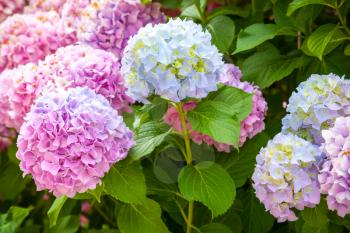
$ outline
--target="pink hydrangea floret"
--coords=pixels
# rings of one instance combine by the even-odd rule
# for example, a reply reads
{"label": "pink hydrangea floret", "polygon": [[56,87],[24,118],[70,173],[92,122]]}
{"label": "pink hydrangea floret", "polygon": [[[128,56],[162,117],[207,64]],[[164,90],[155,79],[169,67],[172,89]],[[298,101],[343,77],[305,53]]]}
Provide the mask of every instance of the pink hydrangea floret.
{"label": "pink hydrangea floret", "polygon": [[20,13],[22,12],[25,5],[25,0],[0,0],[0,22],[4,21],[7,17],[12,15],[16,13]]}
{"label": "pink hydrangea floret", "polygon": [[58,49],[56,53],[46,57],[44,61],[40,63],[38,69],[47,76],[52,76],[51,80],[53,80],[51,87],[46,88],[51,88],[62,87],[66,89],[73,87],[85,86],[104,96],[109,101],[113,107],[121,113],[125,111],[131,111],[130,106],[132,99],[126,95],[126,88],[124,84],[124,80],[121,75],[120,70],[120,64],[118,59],[111,53],[100,49],[96,49],[86,45],[72,45]]}
{"label": "pink hydrangea floret", "polygon": [[56,196],[65,195],[72,198],[77,193],[82,193],[90,189],[95,189],[97,185],[101,183],[101,178],[108,172],[112,165],[126,157],[130,148],[134,145],[133,134],[126,126],[123,120],[104,97],[87,88],[78,87],[66,90],[58,88],[55,92],[48,91],[38,98],[26,117],[26,122],[22,125],[17,142],[18,149],[17,157],[20,161],[20,167],[24,175],[31,174],[36,184],[38,191],[47,189]]}
{"label": "pink hydrangea floret", "polygon": [[36,62],[46,57],[46,55],[53,53],[60,47],[70,44],[76,41],[76,38],[71,34],[66,34],[59,31],[57,26],[60,19],[58,14],[53,11],[48,12],[38,12],[34,14],[25,14],[21,15],[17,14],[6,19],[0,26],[0,73],[5,69],[11,69],[16,67],[21,64],[26,64],[30,62]]}
{"label": "pink hydrangea floret", "polygon": [[[238,67],[231,64],[226,64],[223,69],[223,71],[220,76],[220,82],[229,86],[235,87],[240,89],[246,92],[253,94],[252,99],[253,103],[251,112],[241,123],[241,129],[240,134],[239,145],[242,146],[247,139],[253,137],[264,129],[265,126],[264,121],[267,110],[267,104],[262,95],[261,91],[256,87],[252,85],[247,82],[241,82],[240,79],[242,75]],[[190,131],[190,136],[193,141],[199,144],[203,143],[203,142],[209,145],[214,145],[218,151],[230,152],[230,145],[217,142],[213,140],[210,136],[202,134],[192,129],[190,124],[191,123],[187,122],[187,126]],[[178,113],[174,106],[170,106],[164,118],[165,122],[174,128],[177,131],[181,133],[182,129]],[[185,103],[183,107],[185,112],[187,112],[195,108],[198,104],[194,101],[190,101]]]}

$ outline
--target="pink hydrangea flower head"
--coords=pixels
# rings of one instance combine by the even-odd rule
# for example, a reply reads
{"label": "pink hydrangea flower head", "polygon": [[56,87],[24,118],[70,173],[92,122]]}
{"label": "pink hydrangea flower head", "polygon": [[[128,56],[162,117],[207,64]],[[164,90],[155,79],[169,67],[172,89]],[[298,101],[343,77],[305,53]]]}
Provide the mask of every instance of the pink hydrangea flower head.
{"label": "pink hydrangea flower head", "polygon": [[54,52],[60,47],[73,43],[76,39],[73,35],[61,33],[58,29],[57,26],[59,19],[59,15],[53,11],[48,12],[38,12],[34,14],[25,14],[21,15],[17,14],[6,19],[0,26],[0,73],[5,69],[11,69],[16,67],[21,64],[25,64],[31,62],[36,62],[44,58],[45,56]]}
{"label": "pink hydrangea flower head", "polygon": [[76,34],[78,26],[79,28],[81,15],[84,9],[89,5],[91,0],[76,0],[72,1],[66,1],[62,8],[61,15],[61,19],[59,23],[59,30],[60,30],[68,34],[73,33],[75,36]]}
{"label": "pink hydrangea flower head", "polygon": [[101,179],[113,164],[125,158],[130,148],[134,145],[133,134],[126,126],[117,111],[113,109],[105,98],[86,87],[78,87],[66,90],[58,88],[55,92],[50,91],[44,92],[42,96],[38,98],[26,117],[26,122],[22,125],[17,142],[18,149],[17,157],[20,161],[20,167],[24,175],[31,174],[36,184],[38,191],[47,189],[57,196],[65,195],[72,198],[77,193],[82,193],[90,189],[95,189],[97,184],[101,183]]}
{"label": "pink hydrangea flower head", "polygon": [[[63,7],[66,2],[70,0],[29,0],[29,5],[30,6],[26,7],[25,12],[30,12],[43,11],[51,11],[51,10],[61,13]],[[76,0],[72,0],[74,1]]]}
{"label": "pink hydrangea flower head", "polygon": [[165,22],[165,17],[161,12],[159,3],[151,3],[147,5],[144,5],[138,1],[134,0],[91,0],[89,5],[81,12],[82,16],[78,30],[78,39],[91,45],[98,48],[113,52],[119,59],[122,55],[123,51],[127,44],[128,39],[137,33],[140,28],[150,23],[153,24],[161,23]]}
{"label": "pink hydrangea flower head", "polygon": [[86,86],[93,90],[98,94],[102,95],[111,103],[112,107],[121,112],[132,110],[129,106],[132,102],[132,99],[126,95],[126,88],[124,84],[124,81],[120,73],[120,64],[118,59],[112,53],[99,49],[95,49],[88,45],[71,45],[69,46],[58,49],[56,53],[51,55],[47,56],[44,62],[40,62],[39,69],[48,76],[53,76],[53,84],[50,88],[62,87],[67,89],[68,88],[82,86],[80,87]]}
{"label": "pink hydrangea flower head", "polygon": [[[252,110],[250,114],[241,122],[241,129],[240,134],[239,145],[242,146],[247,139],[253,137],[264,129],[265,126],[264,121],[267,110],[267,103],[263,97],[261,92],[257,87],[252,85],[247,82],[241,82],[240,79],[242,75],[238,67],[231,64],[225,64],[222,72],[221,72],[219,80],[224,84],[230,86],[238,88],[248,93],[252,93]],[[187,122],[187,126],[190,131],[190,135],[192,140],[198,144],[205,143],[209,145],[214,145],[218,151],[230,152],[230,145],[217,142],[213,140],[210,136],[202,134],[192,129],[190,124],[191,123]],[[170,106],[164,118],[165,122],[171,126],[180,133],[182,129],[177,110],[172,106]],[[195,108],[197,104],[193,100],[184,104],[184,111],[189,111]]]}
{"label": "pink hydrangea flower head", "polygon": [[322,169],[319,175],[319,180],[321,187],[321,192],[327,195],[328,209],[337,211],[338,215],[342,217],[350,213],[350,176],[349,172],[350,166],[350,117],[340,117],[335,120],[334,126],[328,129],[322,131],[322,135],[324,142],[321,147],[322,147],[327,157],[322,167]]}
{"label": "pink hydrangea flower head", "polygon": [[253,186],[256,192],[256,196],[264,205],[266,209],[276,218],[278,222],[291,221],[298,220],[292,208],[302,210],[306,207],[313,208],[320,202],[320,190],[317,176],[319,171],[317,165],[322,153],[318,147],[303,139],[292,134],[287,134],[279,133],[273,139],[269,141],[266,147],[262,148],[256,158],[257,163],[252,177],[253,181]]}
{"label": "pink hydrangea flower head", "polygon": [[5,149],[12,144],[13,140],[14,139],[16,135],[14,131],[6,127],[2,124],[0,124],[0,152]]}
{"label": "pink hydrangea flower head", "polygon": [[20,13],[22,12],[25,5],[25,0],[0,0],[0,22],[4,21],[7,17],[12,15],[16,13]]}
{"label": "pink hydrangea flower head", "polygon": [[40,75],[37,70],[37,66],[33,63],[29,63],[25,65],[21,65],[14,69],[6,70],[0,74],[0,119],[7,127],[12,128],[19,130],[24,121],[25,116],[29,111],[37,96],[40,94],[47,83],[47,77]]}

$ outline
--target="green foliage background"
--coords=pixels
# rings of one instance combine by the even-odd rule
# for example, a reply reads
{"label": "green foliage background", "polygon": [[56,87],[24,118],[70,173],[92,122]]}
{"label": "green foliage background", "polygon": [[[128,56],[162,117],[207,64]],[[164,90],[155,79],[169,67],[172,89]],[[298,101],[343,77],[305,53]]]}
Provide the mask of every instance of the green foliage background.
{"label": "green foliage background", "polygon": [[[261,147],[280,130],[281,119],[285,113],[283,105],[298,84],[314,73],[323,74],[333,73],[350,77],[350,43],[349,16],[350,0],[239,0],[215,1],[222,5],[209,12],[208,7],[213,6],[213,1],[197,0],[164,0],[160,1],[167,12],[190,18],[203,25],[213,35],[213,42],[224,55],[226,62],[237,64],[243,71],[243,78],[259,86],[263,91],[269,107],[265,131],[246,143],[243,147],[229,154],[217,152],[208,146],[192,144],[193,165],[187,165],[181,155],[185,148],[182,138],[161,121],[169,103],[159,98],[153,98],[151,105],[134,107],[134,113],[125,116],[126,123],[135,131],[137,145],[130,153],[129,158],[114,166],[97,189],[78,195],[73,199],[62,197],[56,199],[45,192],[37,192],[34,184],[30,177],[22,178],[15,155],[16,147],[11,147],[0,156],[0,233],[26,233],[49,232],[72,233],[76,232],[97,233],[185,233],[188,201],[194,201],[193,232],[210,233],[240,233],[295,232],[299,233],[328,232],[337,233],[350,231],[350,217],[342,219],[332,212],[328,211],[324,200],[314,209],[307,209],[298,213],[299,220],[295,222],[278,224],[257,199],[251,187],[251,177],[255,163],[255,158]],[[203,100],[195,110],[189,113],[188,117],[195,129],[209,134],[219,141],[224,142],[238,138],[240,114],[249,114],[249,99],[236,89],[224,88]],[[80,207],[83,200],[88,200],[92,206],[91,212],[84,215],[91,221],[83,227],[79,226]],[[224,106],[228,98],[238,106]],[[230,131],[222,127],[224,123],[231,126]]]}

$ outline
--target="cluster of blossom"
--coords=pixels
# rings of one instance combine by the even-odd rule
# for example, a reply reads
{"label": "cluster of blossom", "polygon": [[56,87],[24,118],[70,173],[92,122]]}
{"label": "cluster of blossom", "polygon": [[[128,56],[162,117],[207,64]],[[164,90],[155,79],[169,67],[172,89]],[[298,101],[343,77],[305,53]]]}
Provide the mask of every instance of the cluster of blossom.
{"label": "cluster of blossom", "polygon": [[122,119],[105,98],[86,87],[79,87],[66,90],[58,88],[53,92],[47,91],[37,99],[30,112],[26,116],[26,121],[22,126],[17,142],[18,147],[17,158],[21,161],[20,166],[25,174],[31,174],[36,184],[38,190],[48,189],[56,196],[65,195],[72,198],[77,192],[81,193],[94,188],[100,183],[101,179],[114,163],[125,158],[129,150],[134,144],[132,132],[127,128]]}
{"label": "cluster of blossom", "polygon": [[137,34],[129,40],[122,59],[122,73],[125,79],[128,89],[128,93],[134,100],[147,103],[147,99],[150,95],[155,94],[174,102],[178,102],[188,97],[197,98],[203,98],[210,92],[216,90],[219,77],[219,72],[223,65],[222,56],[216,47],[211,44],[211,36],[208,31],[203,31],[202,27],[192,21],[177,19],[174,20],[170,19],[169,23],[155,25],[149,24],[139,30]]}
{"label": "cluster of blossom", "polygon": [[306,207],[313,208],[320,202],[320,190],[317,178],[318,172],[317,162],[321,157],[321,152],[319,148],[311,143],[293,134],[287,134],[279,133],[269,142],[266,147],[261,149],[256,159],[257,164],[252,178],[254,182],[253,186],[256,191],[257,198],[264,204],[266,209],[280,222],[287,221],[295,221],[297,218],[291,208],[302,210]]}
{"label": "cluster of blossom", "polygon": [[[256,87],[247,82],[241,82],[240,79],[242,75],[238,67],[231,64],[225,64],[222,69],[221,73],[219,77],[219,82],[229,86],[235,87],[252,94],[252,110],[250,114],[241,122],[239,145],[242,146],[247,139],[253,137],[264,129],[264,121],[267,110],[267,104],[262,95],[261,91]],[[187,127],[190,132],[190,137],[195,143],[200,144],[204,142],[209,145],[214,145],[218,151],[230,152],[231,146],[227,144],[217,142],[210,137],[209,135],[205,135],[193,130],[189,122],[187,120]],[[181,132],[182,128],[178,112],[173,106],[170,106],[164,117],[164,121],[175,129],[176,131]],[[198,105],[193,101],[189,101],[183,105],[184,111],[187,112],[193,109]]]}
{"label": "cluster of blossom", "polygon": [[[0,118],[2,122],[0,136],[1,147],[8,147],[14,137],[14,131],[7,128],[14,128],[19,132],[17,156],[20,160],[20,165],[25,174],[31,174],[39,190],[48,189],[56,196],[65,195],[71,197],[80,192],[95,188],[103,176],[114,163],[124,158],[134,143],[131,131],[127,128],[118,114],[131,110],[130,105],[132,100],[126,93],[126,87],[120,71],[121,67],[120,58],[129,38],[145,25],[165,22],[165,16],[161,13],[159,4],[155,3],[144,5],[139,1],[125,0],[104,1],[88,0],[66,1],[29,0],[17,10],[13,6],[21,1],[9,1],[4,4],[0,3],[0,7],[7,6],[5,17],[17,11],[25,14],[9,16],[0,26]],[[71,45],[77,41],[79,36],[79,44]]]}
{"label": "cluster of blossom", "polygon": [[[289,146],[288,153],[285,150],[284,146],[278,146],[271,149],[268,156],[275,160],[280,158],[281,154],[285,154],[290,159],[295,155],[301,156],[305,159],[308,159],[312,153],[307,148],[318,147],[322,155],[319,160],[315,157],[312,173],[304,174],[303,180],[313,180],[313,184],[312,189],[309,188],[306,190],[314,193],[314,199],[310,202],[310,194],[303,192],[297,195],[294,189],[294,196],[298,197],[294,200],[294,204],[289,204],[293,199],[285,200],[288,196],[285,190],[292,190],[296,187],[294,183],[285,184],[276,180],[273,173],[280,171],[276,166],[276,162],[271,163],[272,166],[262,160],[261,153],[266,154],[266,149],[262,149],[257,159],[257,163],[253,179],[257,196],[265,206],[279,221],[283,221],[287,220],[292,221],[296,219],[295,214],[289,209],[293,207],[301,210],[304,206],[311,207],[318,203],[315,201],[319,199],[319,193],[326,194],[328,207],[331,210],[336,210],[339,216],[343,217],[350,212],[350,187],[349,183],[350,153],[350,81],[333,74],[325,75],[318,75],[314,74],[307,80],[301,83],[297,89],[290,98],[287,108],[288,114],[282,119],[282,133],[277,136],[279,139],[284,138],[284,142],[279,144],[287,143],[292,134],[294,139],[300,141],[304,139],[309,141],[301,149],[294,147],[299,144],[295,141],[293,146]],[[296,171],[304,170],[305,163],[294,164]],[[288,180],[293,177],[293,173],[287,172],[284,178]],[[274,185],[284,185],[283,192],[276,188]],[[287,163],[283,162],[281,166],[285,169],[291,166]],[[269,148],[277,139],[273,139],[266,148]],[[300,200],[307,200],[301,205],[297,205]]]}
{"label": "cluster of blossom", "polygon": [[44,59],[46,55],[53,53],[60,47],[65,46],[69,44],[74,43],[76,39],[70,34],[61,33],[56,25],[60,18],[58,14],[52,10],[48,12],[39,12],[32,14],[17,14],[7,18],[5,21],[0,24],[0,72],[6,69],[12,69],[22,64],[26,64],[30,62],[36,62],[39,60]]}
{"label": "cluster of blossom", "polygon": [[[240,81],[241,74],[239,69],[232,65],[223,66],[222,55],[211,42],[211,35],[200,26],[191,21],[178,19],[166,23],[158,3],[143,4],[137,0],[87,0],[67,1],[29,0],[27,7],[22,6],[18,11],[24,10],[25,14],[9,16],[0,26],[0,120],[4,125],[0,125],[0,145],[8,146],[14,135],[8,128],[15,128],[19,133],[17,144],[18,148],[17,157],[20,161],[20,167],[25,175],[31,174],[39,190],[47,189],[56,196],[66,195],[70,197],[96,187],[113,164],[126,157],[129,149],[134,145],[133,134],[125,125],[120,114],[125,111],[130,111],[130,104],[135,101],[147,103],[149,95],[156,94],[175,103],[188,98],[200,99],[206,97],[208,93],[217,90],[218,83],[235,87],[253,95],[253,109],[249,116],[241,122],[241,130],[240,145],[263,129],[267,106],[260,90],[249,83]],[[192,139],[198,143],[204,142],[215,146],[221,151],[230,151],[230,145],[221,144],[206,135],[191,130]],[[177,113],[170,109],[164,119],[177,130],[181,130]],[[189,111],[196,106],[196,101],[185,102],[185,111]],[[16,11],[9,1],[6,6],[10,6],[4,15],[9,15]]]}
{"label": "cluster of blossom", "polygon": [[302,82],[290,98],[287,108],[287,114],[282,121],[283,126],[282,129],[285,132],[292,132],[318,145],[320,145],[323,141],[321,133],[322,129],[327,129],[332,126],[336,118],[342,116],[350,115],[350,81],[333,74],[325,75],[318,75],[314,74],[306,81]]}

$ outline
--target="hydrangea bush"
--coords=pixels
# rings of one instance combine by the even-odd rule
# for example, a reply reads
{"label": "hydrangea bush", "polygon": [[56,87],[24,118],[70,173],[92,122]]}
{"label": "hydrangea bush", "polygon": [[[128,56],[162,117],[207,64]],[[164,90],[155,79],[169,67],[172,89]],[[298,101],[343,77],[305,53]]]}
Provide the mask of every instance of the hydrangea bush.
{"label": "hydrangea bush", "polygon": [[307,233],[340,233],[349,231],[350,197],[349,173],[350,157],[350,112],[349,20],[350,0],[264,0],[254,1],[232,0],[30,0],[0,0],[0,233],[62,232],[67,233]]}

